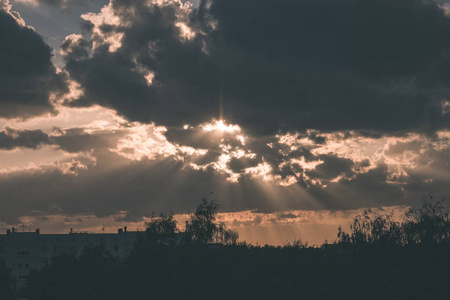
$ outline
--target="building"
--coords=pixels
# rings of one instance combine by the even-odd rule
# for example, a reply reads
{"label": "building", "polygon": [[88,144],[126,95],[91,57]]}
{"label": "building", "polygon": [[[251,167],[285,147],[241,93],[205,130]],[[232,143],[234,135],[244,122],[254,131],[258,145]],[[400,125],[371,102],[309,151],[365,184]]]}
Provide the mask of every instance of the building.
{"label": "building", "polygon": [[8,229],[6,234],[0,234],[0,259],[4,260],[7,266],[11,271],[12,277],[17,280],[18,286],[23,286],[27,276],[32,269],[40,269],[46,264],[50,262],[51,257],[62,253],[71,254],[77,256],[81,255],[84,249],[98,245],[104,244],[111,254],[117,257],[125,257],[131,253],[137,236],[137,232],[129,232],[125,226],[124,228],[118,229],[118,233],[102,233],[96,234],[71,232],[67,234],[40,234],[39,228],[34,232],[19,232],[14,228]]}

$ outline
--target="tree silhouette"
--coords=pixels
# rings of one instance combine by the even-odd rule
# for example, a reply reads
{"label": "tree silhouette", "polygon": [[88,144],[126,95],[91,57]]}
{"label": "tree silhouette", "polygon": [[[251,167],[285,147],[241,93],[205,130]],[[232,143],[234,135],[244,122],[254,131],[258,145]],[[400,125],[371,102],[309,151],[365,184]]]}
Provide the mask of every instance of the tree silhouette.
{"label": "tree silhouette", "polygon": [[345,233],[340,225],[338,229],[338,243],[345,244],[351,244],[355,246],[359,246],[368,244],[375,245],[382,245],[386,246],[391,245],[401,245],[403,242],[403,236],[402,227],[400,223],[393,220],[394,216],[392,212],[384,214],[375,214],[369,209],[364,211],[362,215],[357,215],[350,226],[351,233]]}
{"label": "tree silhouette", "polygon": [[146,222],[145,224],[146,228],[146,233],[151,236],[160,236],[165,237],[172,236],[177,232],[178,232],[177,228],[177,224],[172,215],[169,216],[162,213],[161,213],[159,217],[155,218],[152,218],[150,222]]}
{"label": "tree silhouette", "polygon": [[423,198],[422,205],[419,209],[411,209],[406,214],[406,220],[403,225],[406,244],[436,245],[450,244],[450,220],[448,212],[442,204],[442,201],[438,201],[433,204],[432,201],[433,197],[431,195],[427,198]]}
{"label": "tree silhouette", "polygon": [[194,244],[184,243],[177,247],[169,247],[148,239],[146,235],[158,237],[176,234],[176,223],[172,217],[164,215],[147,222],[147,231],[141,233],[142,239],[138,241],[129,257],[119,260],[112,257],[101,247],[89,249],[80,257],[60,256],[52,260],[52,264],[30,274],[24,298],[31,300],[50,300],[54,299],[81,300],[164,299],[214,299],[218,300],[239,299],[374,299],[450,299],[449,274],[450,265],[449,220],[448,215],[440,202],[432,203],[427,199],[420,208],[409,211],[401,223],[392,213],[376,214],[369,210],[356,217],[348,234],[341,229],[337,242],[319,247],[309,247],[299,240],[284,246],[254,246],[244,243],[221,247],[205,247],[196,245],[210,245],[217,242],[228,244],[236,243],[237,233],[226,229],[223,223],[217,221],[217,212],[220,206],[216,202],[203,200],[186,224],[186,230]]}
{"label": "tree silhouette", "polygon": [[232,244],[236,244],[238,237],[238,233],[235,231],[226,229],[226,225],[222,222],[216,222],[217,213],[220,206],[217,202],[213,200],[208,202],[204,197],[201,203],[197,208],[195,212],[191,214],[189,219],[186,223],[186,232],[194,244],[209,244],[213,243]]}
{"label": "tree silhouette", "polygon": [[441,201],[432,202],[433,198],[430,196],[423,199],[421,207],[417,209],[410,209],[405,215],[403,222],[394,221],[394,216],[392,212],[384,214],[375,214],[369,209],[364,211],[362,215],[356,216],[350,228],[350,233],[344,232],[339,225],[337,244],[350,244],[355,246],[368,245],[388,246],[423,245],[435,245],[450,244],[450,219],[449,215]]}

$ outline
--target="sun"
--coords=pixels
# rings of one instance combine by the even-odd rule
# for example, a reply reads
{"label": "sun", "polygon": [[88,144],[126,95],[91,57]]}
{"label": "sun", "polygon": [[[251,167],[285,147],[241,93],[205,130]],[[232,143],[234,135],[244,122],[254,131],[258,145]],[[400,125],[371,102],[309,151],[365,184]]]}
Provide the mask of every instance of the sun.
{"label": "sun", "polygon": [[219,120],[217,123],[217,129],[221,131],[225,131],[227,130],[227,126],[224,122],[223,120]]}
{"label": "sun", "polygon": [[233,124],[228,124],[222,119],[220,120],[214,120],[210,123],[206,123],[202,125],[203,130],[208,131],[213,131],[225,133],[237,133],[241,131],[241,130],[240,126]]}

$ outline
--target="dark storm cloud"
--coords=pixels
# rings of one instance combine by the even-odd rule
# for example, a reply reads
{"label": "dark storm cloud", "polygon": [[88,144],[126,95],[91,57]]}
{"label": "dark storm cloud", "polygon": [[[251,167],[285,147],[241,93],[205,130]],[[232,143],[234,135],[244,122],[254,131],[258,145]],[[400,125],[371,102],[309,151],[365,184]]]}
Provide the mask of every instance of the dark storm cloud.
{"label": "dark storm cloud", "polygon": [[[183,129],[179,128],[170,128],[166,131],[165,135],[168,141],[182,145],[189,146],[195,148],[209,149],[214,148],[218,148],[224,136],[223,134],[217,134],[217,132],[208,132],[200,128],[196,127],[194,128]],[[226,138],[235,137],[235,134],[231,135],[231,136],[227,134]]]}
{"label": "dark storm cloud", "polygon": [[44,42],[43,38],[32,29],[21,25],[18,22],[8,10],[0,10],[0,117],[12,118],[15,117],[24,118],[55,111],[49,99],[53,93],[57,94],[65,91],[65,85],[64,76],[60,74],[56,74],[56,69],[51,61],[51,48]]}
{"label": "dark storm cloud", "polygon": [[[65,11],[70,10],[71,7],[76,6],[86,6],[89,2],[93,2],[98,1],[96,2],[105,1],[103,0],[36,0],[37,3],[49,5],[57,7]],[[194,1],[189,1],[193,3],[194,3],[195,6],[198,1],[199,0],[192,0]],[[186,2],[186,0],[181,1]]]}
{"label": "dark storm cloud", "polygon": [[291,213],[280,213],[282,214],[278,214],[277,217],[278,220],[289,219],[293,219],[298,218],[298,216]]}
{"label": "dark storm cloud", "polygon": [[[204,155],[197,154],[173,157],[161,155],[150,159],[131,160],[119,154],[133,154],[128,152],[122,153],[116,147],[118,140],[127,140],[127,133],[117,130],[90,133],[80,127],[67,130],[55,129],[49,139],[54,147],[72,154],[66,160],[50,164],[38,165],[33,168],[18,169],[0,172],[0,219],[16,224],[19,217],[28,215],[43,216],[54,214],[69,216],[84,214],[102,217],[114,215],[122,216],[116,221],[138,221],[152,212],[185,213],[196,208],[202,196],[208,195],[219,200],[224,211],[240,211],[257,209],[262,213],[300,209],[313,210],[330,209],[339,210],[398,205],[411,205],[420,202],[423,195],[433,192],[437,198],[449,197],[448,183],[450,179],[448,151],[439,149],[446,146],[448,139],[443,139],[433,147],[427,145],[433,143],[431,138],[418,148],[415,141],[393,143],[384,154],[392,161],[413,151],[422,155],[408,159],[411,168],[405,165],[405,172],[398,172],[382,162],[374,162],[371,168],[365,171],[360,170],[372,164],[366,160],[358,161],[337,157],[333,154],[313,154],[308,149],[300,148],[290,153],[282,144],[271,141],[271,147],[262,148],[268,141],[261,138],[246,140],[246,145],[254,151],[259,148],[265,155],[258,154],[253,158],[242,157],[230,160],[227,167],[240,175],[236,182],[230,182],[228,173],[211,165],[198,170],[188,167],[188,161],[203,165],[217,161],[220,151],[210,150]],[[256,174],[245,173],[245,169],[263,161],[271,166],[272,170],[267,176],[273,178],[267,180]],[[277,175],[283,179],[293,175],[298,182],[287,186],[280,186]],[[305,163],[321,161],[313,170],[306,168],[303,164],[290,161],[291,158]],[[22,145],[37,145],[36,139],[22,137]],[[8,129],[16,137],[15,148],[20,132]],[[288,219],[293,215],[280,213],[279,218]],[[83,158],[82,153],[88,152],[91,159]]]}
{"label": "dark storm cloud", "polygon": [[44,3],[44,4],[56,6],[62,9],[67,9],[71,6],[76,5],[85,5],[89,2],[95,0],[37,0],[38,3]]}
{"label": "dark storm cloud", "polygon": [[[72,162],[69,167],[78,171],[78,176],[71,173],[65,173],[56,167],[32,171],[19,171],[7,174],[0,174],[0,218],[11,223],[17,222],[18,217],[28,215],[37,215],[62,214],[67,216],[85,214],[94,214],[99,217],[115,215],[126,210],[125,220],[137,221],[153,212],[165,212],[184,213],[194,210],[202,197],[213,191],[213,197],[219,200],[224,212],[258,209],[262,213],[290,209],[358,208],[362,207],[399,204],[392,196],[401,196],[400,188],[396,186],[389,186],[382,180],[386,178],[385,169],[381,168],[359,176],[356,185],[369,196],[362,199],[360,194],[347,189],[355,183],[353,181],[345,182],[342,187],[337,183],[333,184],[331,191],[337,191],[341,194],[329,194],[327,189],[310,190],[310,194],[322,196],[314,201],[306,199],[304,194],[298,193],[297,186],[282,187],[269,183],[264,184],[278,191],[275,198],[262,189],[260,183],[245,176],[236,183],[229,183],[224,176],[209,168],[205,170],[193,170],[185,167],[179,162],[169,159],[150,161],[131,162],[112,153],[100,155],[96,165],[86,169],[80,168],[80,163]],[[415,199],[417,193],[410,197]],[[421,195],[416,198],[421,200]]]}
{"label": "dark storm cloud", "polygon": [[317,158],[324,162],[317,166],[316,166],[314,170],[307,172],[308,176],[316,178],[325,179],[332,179],[337,177],[340,175],[344,175],[348,177],[353,174],[352,166],[355,165],[353,161],[349,159],[340,158],[336,156],[332,155],[321,155]]}
{"label": "dark storm cloud", "polygon": [[246,168],[252,167],[256,167],[260,162],[261,164],[261,160],[259,157],[251,158],[243,157],[241,158],[232,158],[228,163],[228,168],[234,172],[235,173],[241,173]]}
{"label": "dark storm cloud", "polygon": [[[337,209],[335,210],[369,207],[374,207],[400,205],[412,205],[419,202],[423,195],[423,191],[416,193],[411,193],[406,198],[402,191],[401,185],[394,185],[387,183],[389,173],[386,165],[380,164],[375,168],[366,173],[359,174],[351,179],[346,179],[329,183],[325,189],[320,186],[312,186],[309,191],[318,201],[317,205],[322,205],[328,209]],[[448,195],[448,190],[442,194]]]}
{"label": "dark storm cloud", "polygon": [[85,40],[81,38],[75,39],[77,38],[70,38],[70,36],[64,40],[61,46],[61,52],[67,56],[67,59],[74,60],[79,60],[84,59],[88,57],[88,53],[87,48],[90,44]]}
{"label": "dark storm cloud", "polygon": [[117,140],[124,136],[126,134],[124,132],[115,130],[116,131],[100,131],[93,133],[88,133],[83,130],[85,129],[77,128],[73,128],[68,130],[62,131],[57,128],[61,133],[60,135],[51,137],[51,141],[53,144],[58,146],[58,148],[69,153],[74,153],[94,151],[104,151],[110,148],[114,148],[117,144]]}
{"label": "dark storm cloud", "polygon": [[116,131],[100,131],[93,133],[86,133],[82,128],[74,128],[62,131],[61,129],[55,128],[53,133],[58,133],[58,135],[49,135],[40,130],[29,130],[17,129],[6,126],[4,131],[0,131],[0,150],[13,150],[19,148],[37,149],[44,145],[54,145],[59,149],[72,154],[92,151],[101,152],[108,151],[109,148],[114,148],[116,145],[118,140],[125,135],[125,132],[114,130]]}
{"label": "dark storm cloud", "polygon": [[17,148],[23,148],[36,149],[45,144],[49,144],[51,143],[47,134],[46,134],[40,130],[22,130],[6,127],[4,131],[0,131],[0,150],[11,150]]}
{"label": "dark storm cloud", "polygon": [[[449,189],[450,171],[450,151],[437,151],[429,150],[423,152],[418,161],[421,165],[421,166],[411,170],[409,173],[409,177],[405,179],[406,184],[405,189],[407,193],[416,193],[421,191],[438,195],[448,193]],[[449,201],[450,197],[439,196]],[[449,141],[447,138],[446,142],[448,145]]]}
{"label": "dark storm cloud", "polygon": [[[171,159],[155,161],[137,162],[131,162],[117,155],[110,153],[100,157],[98,164],[90,169],[81,171],[78,176],[63,174],[56,168],[38,172],[30,172],[26,171],[0,176],[0,218],[13,223],[18,217],[29,214],[33,211],[38,211],[45,215],[55,213],[62,213],[67,215],[78,214],[94,214],[100,217],[117,214],[121,211],[127,211],[127,220],[137,220],[153,211],[160,212],[186,212],[195,208],[203,195],[207,194],[210,190],[219,186],[227,185],[225,178],[211,170],[199,171],[184,169],[182,164]],[[222,200],[222,204],[227,204],[227,207],[234,207],[231,201]],[[103,170],[117,165],[120,165],[107,172]]]}
{"label": "dark storm cloud", "polygon": [[[85,97],[72,105],[90,105],[96,103],[116,109],[128,119],[167,125],[197,124],[219,116],[219,97],[224,97],[225,119],[239,124],[250,132],[267,134],[283,130],[300,130],[308,127],[326,130],[357,129],[383,132],[416,131],[432,131],[449,125],[449,114],[442,114],[441,100],[448,98],[450,38],[450,19],[436,2],[421,0],[372,0],[368,1],[346,0],[292,1],[254,0],[245,1],[231,0],[203,1],[199,7],[187,12],[176,3],[152,4],[142,1],[111,0],[113,11],[122,21],[117,24],[95,24],[104,36],[122,32],[121,48],[111,53],[107,44],[96,48],[91,58],[68,54],[66,67],[73,79],[81,83],[85,91]],[[142,67],[154,73],[152,85],[148,85],[142,73]],[[186,24],[196,36],[184,36],[180,23]],[[93,40],[97,42],[103,38],[95,33]]]}

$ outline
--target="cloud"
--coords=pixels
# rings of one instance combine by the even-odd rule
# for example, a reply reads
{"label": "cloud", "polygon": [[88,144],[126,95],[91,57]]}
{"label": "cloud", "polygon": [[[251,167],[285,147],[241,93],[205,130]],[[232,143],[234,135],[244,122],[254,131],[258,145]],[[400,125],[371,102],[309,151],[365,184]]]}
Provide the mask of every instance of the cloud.
{"label": "cloud", "polygon": [[[343,210],[396,205],[412,205],[419,202],[424,194],[434,192],[437,198],[450,196],[448,185],[450,174],[448,170],[448,132],[440,132],[434,137],[415,135],[399,137],[369,138],[357,133],[332,133],[310,132],[282,135],[268,138],[250,137],[241,131],[242,138],[233,138],[225,132],[203,129],[211,127],[206,124],[184,130],[199,138],[202,134],[223,136],[213,140],[219,144],[203,144],[207,149],[195,148],[184,145],[173,135],[179,143],[167,141],[162,127],[137,123],[108,122],[107,126],[87,120],[86,127],[56,128],[48,134],[38,130],[4,129],[15,140],[8,145],[31,147],[39,147],[39,139],[30,137],[41,136],[51,149],[47,162],[25,165],[21,168],[11,168],[0,171],[0,217],[10,223],[17,223],[22,216],[48,217],[54,215],[74,216],[91,215],[99,218],[117,216],[117,222],[142,222],[151,212],[186,213],[195,209],[201,197],[207,195],[219,200],[225,213],[257,209],[260,219],[235,221],[237,227],[247,223],[273,219],[273,225],[300,219],[292,210]],[[323,136],[323,143],[316,144],[313,139]],[[102,114],[97,110],[91,117]]]}
{"label": "cloud", "polygon": [[52,104],[57,96],[66,91],[65,76],[61,73],[57,73],[56,69],[50,60],[52,56],[50,47],[45,43],[42,37],[31,28],[26,26],[23,21],[17,13],[10,11],[8,5],[4,5],[0,13],[0,117],[13,118],[25,118],[50,113],[56,113]]}
{"label": "cloud", "polygon": [[71,56],[70,57],[71,60],[80,60],[88,57],[88,53],[87,48],[89,45],[87,41],[83,39],[83,36],[78,34],[71,34],[65,38],[61,46],[61,47],[60,51],[61,55],[65,55],[67,57]]}
{"label": "cloud", "polygon": [[0,150],[14,150],[19,148],[38,149],[44,145],[52,145],[57,147],[55,148],[65,152],[74,154],[92,152],[100,152],[111,149],[116,147],[119,140],[127,135],[127,130],[99,130],[89,133],[82,128],[73,128],[62,130],[56,127],[51,134],[44,133],[42,130],[26,130],[13,128],[6,126],[4,131],[0,131]]}
{"label": "cloud", "polygon": [[44,4],[54,6],[59,8],[64,11],[68,11],[72,6],[79,6],[88,4],[90,2],[94,0],[15,0],[15,2],[20,2],[32,4],[32,5],[37,6],[41,4]]}
{"label": "cloud", "polygon": [[332,179],[337,177],[340,175],[344,175],[348,177],[354,174],[352,169],[354,162],[349,159],[341,158],[331,155],[321,155],[318,157],[321,162],[320,164],[316,166],[313,170],[307,172],[309,177],[315,177],[323,179]]}
{"label": "cloud", "polygon": [[222,98],[225,119],[240,126],[250,134],[262,135],[313,128],[325,131],[356,129],[369,133],[432,132],[449,126],[450,115],[442,113],[443,101],[449,96],[447,69],[450,41],[450,18],[438,3],[423,0],[369,1],[298,1],[281,4],[270,0],[232,1],[226,0],[202,1],[199,7],[191,7],[178,1],[127,1],[113,0],[98,14],[87,14],[83,16],[90,38],[64,45],[66,68],[72,78],[80,83],[85,92],[83,97],[69,104],[82,106],[98,104],[115,109],[127,119],[146,123],[151,122],[169,127],[200,124],[219,117],[220,103]]}
{"label": "cloud", "polygon": [[[448,63],[450,23],[447,12],[435,2],[418,0],[372,1],[341,0],[295,1],[279,3],[267,0],[212,0],[193,6],[177,1],[129,1],[113,0],[98,13],[87,13],[82,16],[82,34],[69,34],[59,50],[65,61],[64,71],[58,74],[51,62],[51,52],[40,36],[25,24],[18,14],[10,11],[9,3],[0,0],[3,9],[0,21],[10,25],[0,37],[9,43],[0,44],[0,50],[12,44],[18,52],[2,50],[0,63],[11,64],[13,84],[1,85],[0,93],[14,94],[16,98],[0,97],[0,103],[9,110],[0,109],[2,164],[0,168],[0,218],[15,224],[25,216],[49,219],[63,217],[72,227],[81,216],[90,229],[106,219],[115,226],[113,222],[141,223],[151,212],[184,213],[194,210],[202,196],[217,197],[227,215],[220,216],[235,227],[252,231],[253,226],[274,227],[309,225],[315,222],[336,227],[323,220],[360,208],[415,204],[431,191],[437,198],[450,196],[449,145]],[[66,5],[68,1],[52,1],[52,5]],[[65,89],[67,71],[69,88]]]}
{"label": "cloud", "polygon": [[[121,220],[129,222],[139,222],[144,217],[152,212],[164,212],[185,213],[194,209],[202,196],[214,191],[212,196],[220,201],[224,212],[232,212],[257,209],[262,214],[286,210],[341,210],[398,205],[411,205],[420,201],[423,195],[429,191],[435,191],[437,197],[449,196],[448,185],[450,178],[444,166],[437,166],[448,160],[448,155],[435,153],[436,163],[429,170],[436,170],[435,174],[426,174],[421,167],[412,170],[408,176],[397,182],[392,182],[390,169],[387,165],[379,164],[365,172],[351,172],[335,182],[323,176],[296,177],[299,182],[287,185],[281,185],[270,165],[265,176],[249,173],[241,173],[236,181],[226,180],[231,175],[216,168],[212,165],[203,169],[190,168],[189,152],[178,152],[171,156],[158,155],[133,159],[129,156],[121,155],[113,146],[112,140],[118,141],[124,138],[122,135],[112,138],[111,142],[101,150],[93,144],[94,137],[86,139],[87,132],[78,134],[67,134],[66,140],[73,139],[72,143],[64,141],[65,149],[84,151],[91,148],[98,149],[90,152],[95,158],[90,161],[76,155],[64,161],[15,170],[0,174],[0,216],[12,224],[19,218],[26,215],[45,216],[56,214],[69,216],[78,215],[94,215],[100,218],[121,214]],[[278,215],[284,221],[294,217],[288,213]],[[68,147],[78,142],[86,145],[79,148]],[[299,173],[304,172],[299,165]],[[321,157],[325,164],[327,158]],[[447,176],[441,176],[446,172]]]}
{"label": "cloud", "polygon": [[298,218],[298,216],[292,213],[280,213],[277,217],[278,220],[289,219],[293,219]]}
{"label": "cloud", "polygon": [[24,130],[16,129],[9,127],[5,127],[4,131],[0,131],[0,150],[12,150],[16,148],[23,148],[36,149],[43,145],[51,143],[48,135],[40,130]]}
{"label": "cloud", "polygon": [[102,130],[91,133],[87,133],[84,129],[78,128],[73,128],[63,131],[60,129],[54,129],[61,132],[60,134],[52,136],[51,139],[52,144],[57,145],[58,149],[65,151],[69,153],[92,152],[92,151],[99,152],[104,151],[108,149],[113,148],[117,145],[117,140],[125,136],[125,132],[120,131]]}

